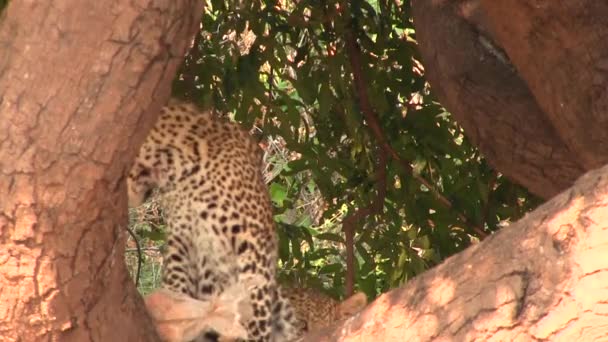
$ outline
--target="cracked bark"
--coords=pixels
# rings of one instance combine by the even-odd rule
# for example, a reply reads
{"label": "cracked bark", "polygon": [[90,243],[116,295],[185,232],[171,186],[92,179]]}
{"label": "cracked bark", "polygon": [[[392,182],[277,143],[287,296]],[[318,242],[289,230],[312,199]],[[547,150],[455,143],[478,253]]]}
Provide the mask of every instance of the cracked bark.
{"label": "cracked bark", "polygon": [[[538,2],[531,4],[527,1],[515,0],[497,2],[481,0],[480,9],[488,19],[488,29],[505,50],[542,109],[547,119],[554,127],[559,137],[577,156],[586,169],[596,168],[608,163],[608,135],[605,128],[608,121],[608,97],[606,91],[608,83],[608,17],[608,3],[589,0],[562,3]],[[517,25],[509,24],[506,18],[517,21]]]}
{"label": "cracked bark", "polygon": [[536,194],[547,199],[567,188],[583,173],[608,162],[608,134],[605,129],[607,101],[605,94],[608,65],[607,48],[608,6],[603,2],[588,0],[569,3],[538,1],[532,6],[529,1],[517,0],[499,1],[483,0],[435,1],[413,0],[412,5],[417,37],[427,78],[441,101],[464,128],[467,135],[497,170]]}
{"label": "cracked bark", "polygon": [[59,340],[64,341],[153,341],[157,338],[125,267],[123,256],[127,210],[123,176],[136,149],[153,123],[155,112],[169,95],[170,82],[198,25],[202,2],[193,0],[80,1],[81,0],[43,2],[11,1],[0,19],[0,240],[0,333],[3,341]]}
{"label": "cracked bark", "polygon": [[608,271],[608,261],[605,257],[605,247],[608,242],[608,166],[589,173],[579,179],[573,187],[560,194],[523,219],[459,254],[448,259],[444,263],[409,282],[405,287],[382,295],[360,313],[336,326],[308,335],[304,341],[488,341],[590,341],[606,339],[608,332],[605,323]]}

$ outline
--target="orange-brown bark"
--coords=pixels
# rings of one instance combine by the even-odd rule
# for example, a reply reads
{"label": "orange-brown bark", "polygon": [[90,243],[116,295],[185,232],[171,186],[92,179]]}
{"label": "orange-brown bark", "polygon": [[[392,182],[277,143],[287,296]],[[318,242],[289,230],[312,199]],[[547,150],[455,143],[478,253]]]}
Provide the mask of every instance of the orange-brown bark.
{"label": "orange-brown bark", "polygon": [[605,128],[608,121],[608,57],[605,53],[608,49],[608,2],[588,0],[568,2],[533,2],[521,0],[496,1],[488,0],[480,0],[480,10],[487,19],[489,30],[505,51],[530,90],[549,122],[562,140],[587,169],[598,167],[608,163],[608,134]]}
{"label": "orange-brown bark", "polygon": [[404,288],[395,290],[381,296],[359,314],[337,326],[308,336],[305,341],[549,341],[594,341],[608,339],[607,308],[605,299],[608,295],[608,260],[605,256],[608,243],[608,167],[584,175],[571,189],[562,193],[523,219],[459,254],[448,259],[442,264],[408,283]]}
{"label": "orange-brown bark", "polygon": [[147,317],[143,304],[125,270],[123,251],[127,204],[123,177],[129,161],[153,122],[152,114],[169,95],[170,82],[199,23],[201,2],[193,0],[67,1],[11,1],[0,19],[0,334],[2,341],[154,341],[156,335]]}
{"label": "orange-brown bark", "polygon": [[434,1],[414,0],[412,4],[417,37],[427,77],[440,100],[464,128],[467,135],[497,170],[541,197],[549,198],[567,188],[583,173],[608,162],[608,132],[604,129],[607,118],[606,78],[608,61],[605,57],[608,7],[605,3],[589,0],[564,3],[556,1],[533,2],[521,0],[498,1],[488,0]]}

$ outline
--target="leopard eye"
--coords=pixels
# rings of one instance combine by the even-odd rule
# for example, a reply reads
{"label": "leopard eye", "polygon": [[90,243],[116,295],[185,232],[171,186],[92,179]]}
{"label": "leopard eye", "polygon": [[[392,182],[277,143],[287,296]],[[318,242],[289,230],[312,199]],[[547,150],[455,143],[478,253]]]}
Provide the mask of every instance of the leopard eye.
{"label": "leopard eye", "polygon": [[152,196],[153,192],[153,188],[150,188],[146,190],[143,197],[143,201],[141,202],[145,202],[146,201]]}

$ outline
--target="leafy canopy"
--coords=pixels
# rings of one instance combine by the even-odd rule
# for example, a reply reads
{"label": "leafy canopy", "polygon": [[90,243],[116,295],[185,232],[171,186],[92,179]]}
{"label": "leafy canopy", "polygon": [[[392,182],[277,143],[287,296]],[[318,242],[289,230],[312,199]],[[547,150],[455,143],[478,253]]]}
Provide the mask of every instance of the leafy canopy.
{"label": "leafy canopy", "polygon": [[[200,33],[174,84],[174,95],[188,98],[202,106],[215,108],[256,131],[266,152],[267,178],[276,213],[280,243],[281,281],[322,288],[337,296],[344,293],[346,274],[345,236],[341,228],[346,219],[354,229],[354,285],[371,297],[401,284],[495,230],[503,223],[517,219],[538,204],[538,200],[491,169],[477,150],[469,143],[463,131],[434,97],[424,77],[424,69],[418,57],[409,1],[229,1],[207,0]],[[361,76],[363,87],[356,87],[355,76]],[[353,59],[360,61],[359,71]],[[375,120],[378,130],[372,131]]]}

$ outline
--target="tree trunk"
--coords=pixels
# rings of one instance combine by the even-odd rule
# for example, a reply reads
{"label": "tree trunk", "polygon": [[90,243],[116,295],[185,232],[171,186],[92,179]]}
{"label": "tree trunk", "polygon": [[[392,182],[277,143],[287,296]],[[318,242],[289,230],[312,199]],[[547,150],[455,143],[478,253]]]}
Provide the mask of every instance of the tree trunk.
{"label": "tree trunk", "polygon": [[202,2],[195,0],[156,0],[112,1],[56,0],[52,1],[11,1],[0,19],[0,289],[0,335],[3,341],[153,341],[157,338],[124,264],[124,241],[128,213],[123,178],[129,162],[154,121],[156,111],[169,95],[169,85],[198,25]]}
{"label": "tree trunk", "polygon": [[605,254],[608,237],[608,166],[581,177],[574,187],[557,196],[520,221],[461,253],[448,259],[444,263],[409,282],[405,288],[395,290],[381,296],[361,313],[337,326],[306,337],[305,341],[498,341],[594,341],[605,339],[608,334],[606,314],[608,307],[605,300],[608,296],[608,259]]}
{"label": "tree trunk", "polygon": [[492,0],[437,1],[414,0],[413,4],[416,32],[428,79],[441,101],[464,128],[467,135],[496,169],[540,196],[548,198],[568,187],[583,173],[608,162],[608,132],[605,128],[608,121],[606,87],[608,60],[605,55],[608,45],[604,35],[608,30],[608,6],[605,2],[589,0],[570,2],[548,1],[533,2],[521,0],[496,1]]}

